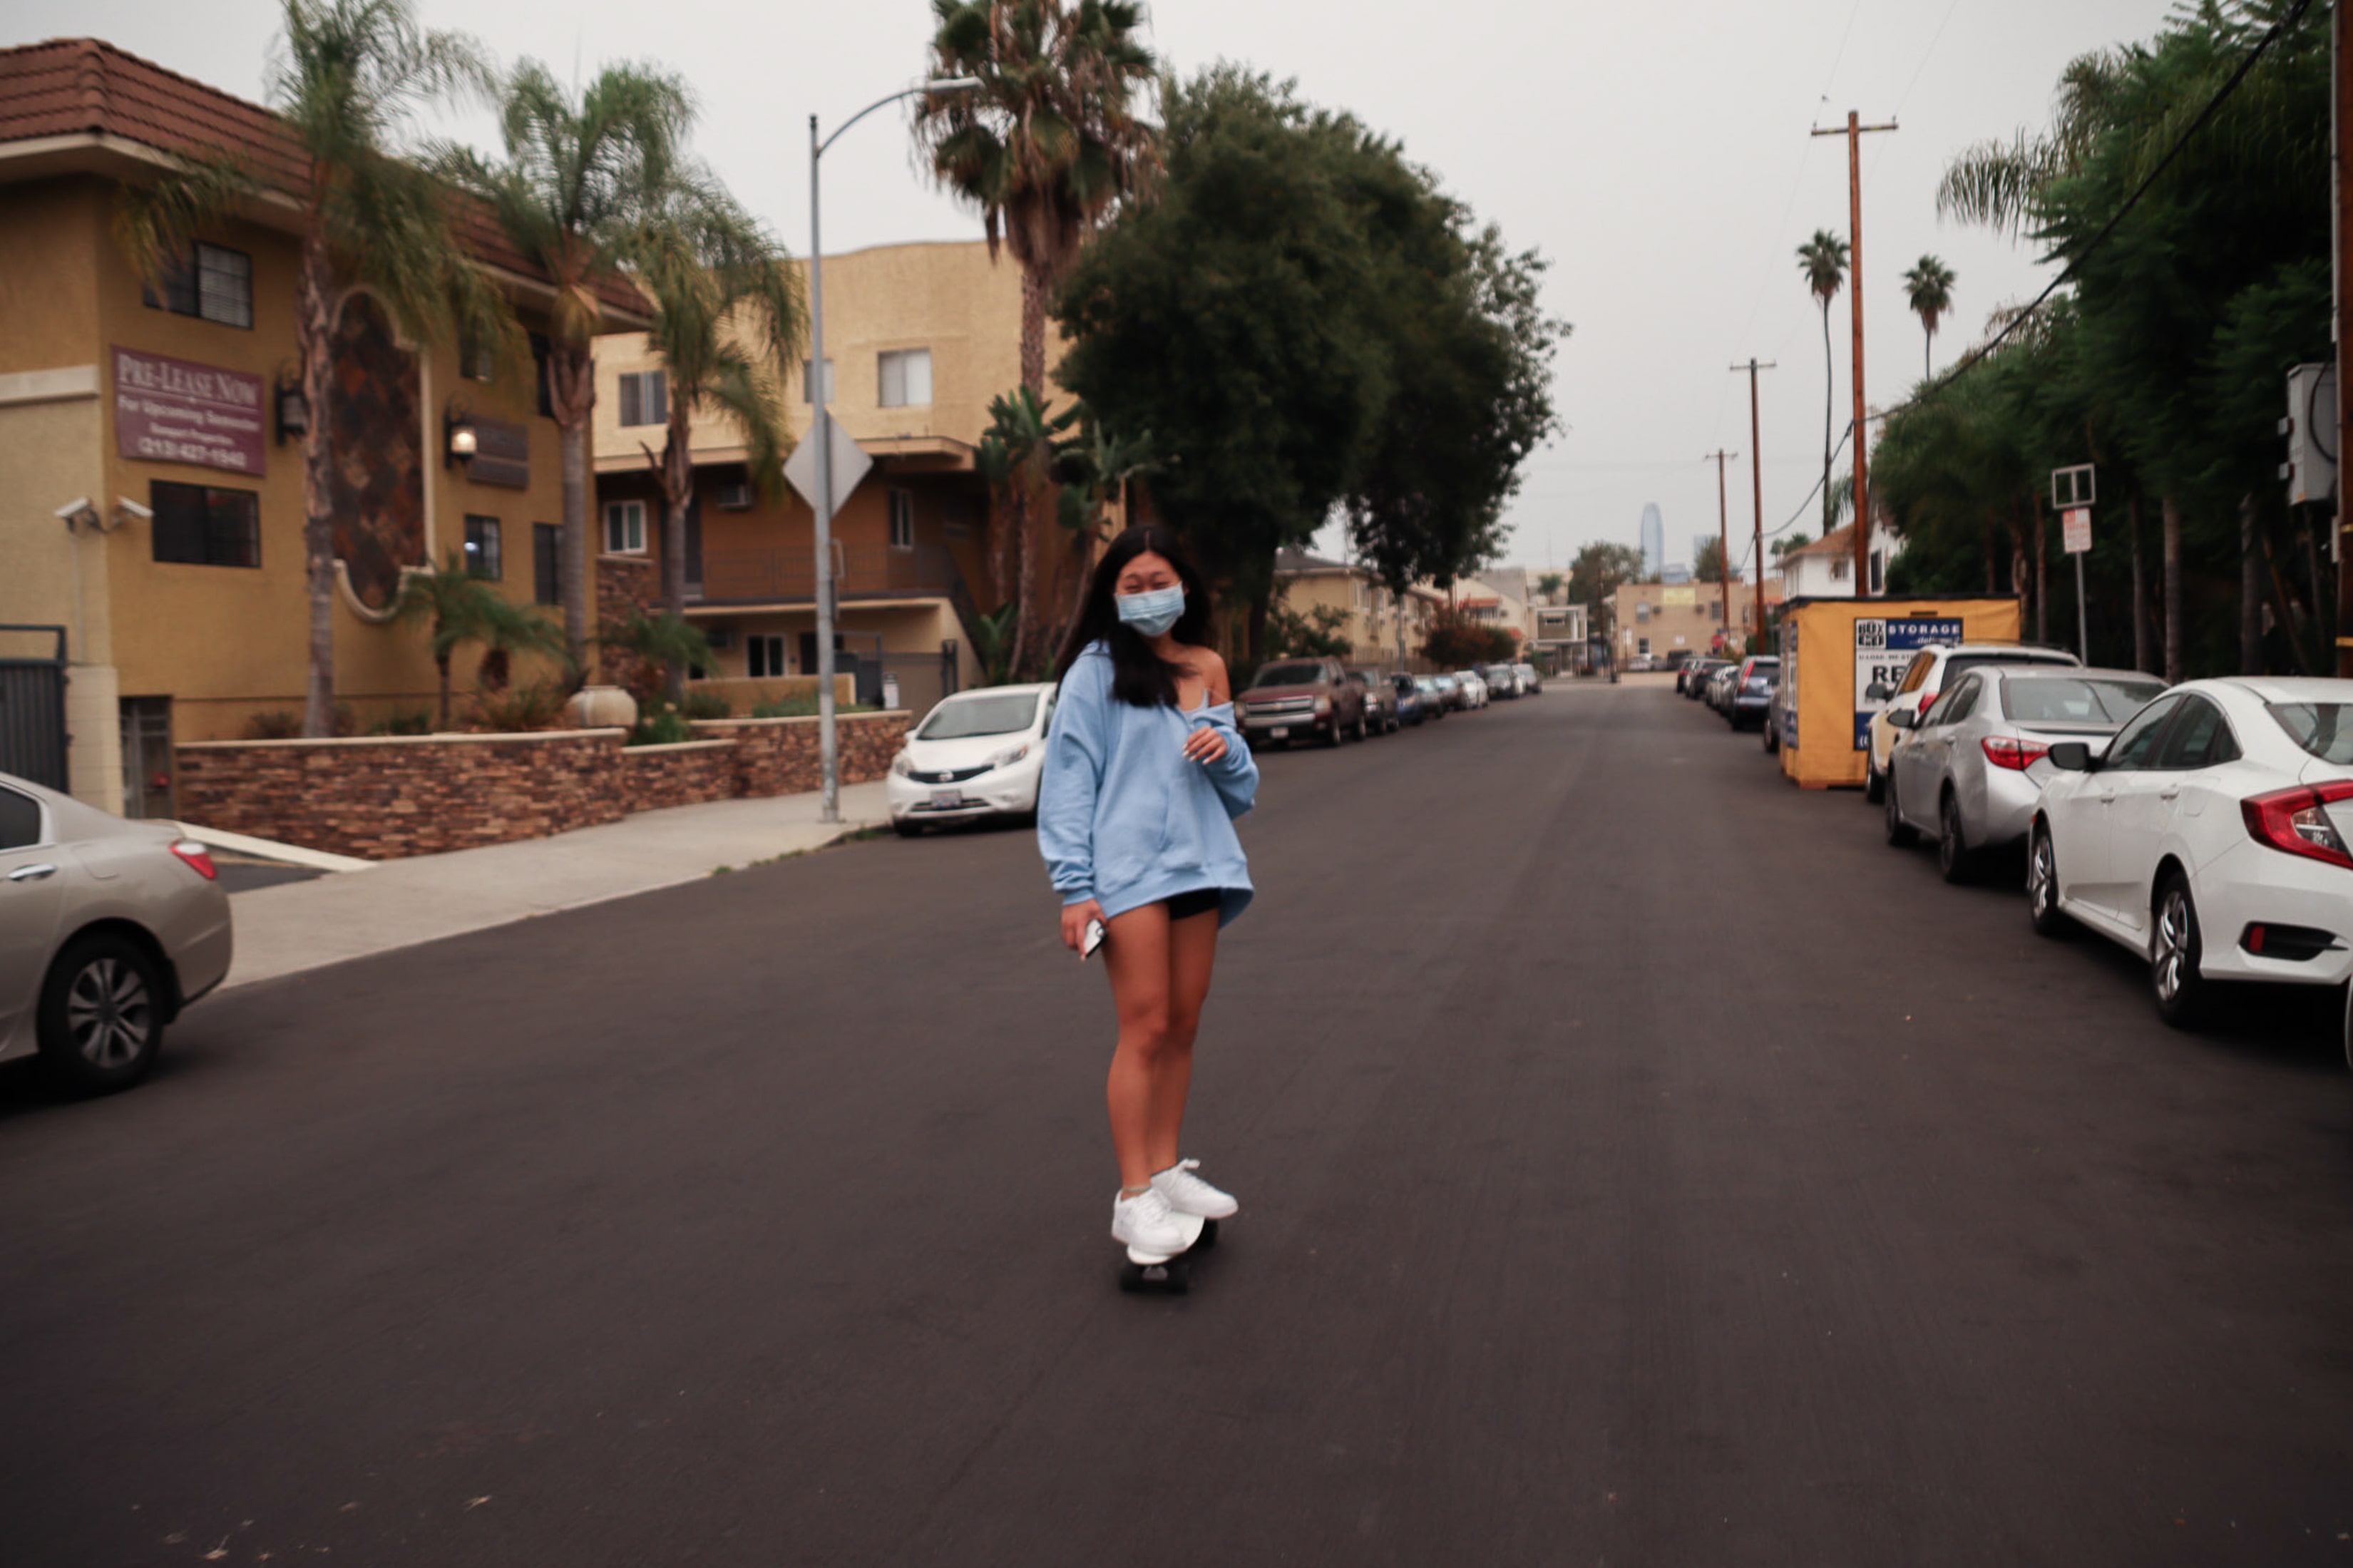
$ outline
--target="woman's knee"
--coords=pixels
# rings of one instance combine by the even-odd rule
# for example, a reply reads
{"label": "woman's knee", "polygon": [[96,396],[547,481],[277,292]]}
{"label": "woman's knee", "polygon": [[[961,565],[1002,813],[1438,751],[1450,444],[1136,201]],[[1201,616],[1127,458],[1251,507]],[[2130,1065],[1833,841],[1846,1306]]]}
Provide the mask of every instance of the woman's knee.
{"label": "woman's knee", "polygon": [[1147,1057],[1156,1057],[1169,1048],[1176,1038],[1172,1014],[1165,1000],[1155,1000],[1121,1008],[1119,1014],[1119,1047],[1123,1050],[1132,1050]]}

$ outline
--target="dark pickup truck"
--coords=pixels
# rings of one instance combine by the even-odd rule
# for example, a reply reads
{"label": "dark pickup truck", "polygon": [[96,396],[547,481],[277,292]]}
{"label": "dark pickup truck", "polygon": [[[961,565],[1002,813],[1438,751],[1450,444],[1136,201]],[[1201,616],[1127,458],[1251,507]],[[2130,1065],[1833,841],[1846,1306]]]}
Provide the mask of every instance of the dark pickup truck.
{"label": "dark pickup truck", "polygon": [[1313,736],[1335,748],[1346,738],[1366,739],[1367,724],[1364,689],[1335,658],[1282,658],[1260,668],[1250,685],[1235,697],[1236,720],[1250,744],[1282,743]]}

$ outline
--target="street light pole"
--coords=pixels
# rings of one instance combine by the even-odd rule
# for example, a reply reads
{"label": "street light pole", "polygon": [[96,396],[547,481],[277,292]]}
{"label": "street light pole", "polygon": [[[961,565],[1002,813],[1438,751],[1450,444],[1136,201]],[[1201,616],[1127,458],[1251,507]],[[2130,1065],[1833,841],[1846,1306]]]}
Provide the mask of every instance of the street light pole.
{"label": "street light pole", "polygon": [[831,423],[824,340],[820,183],[821,157],[838,137],[869,114],[895,101],[921,94],[973,91],[982,84],[975,78],[934,79],[880,99],[847,120],[830,135],[820,139],[818,115],[810,114],[810,241],[808,263],[812,349],[807,390],[813,408],[810,438],[817,442],[816,496],[814,502],[815,580],[821,782],[820,821],[839,824],[839,760],[835,687],[835,609],[830,533],[834,510]]}
{"label": "street light pole", "polygon": [[[1761,369],[1777,368],[1775,362],[1759,362],[1753,357],[1747,363],[1729,367],[1734,372],[1746,371],[1749,381],[1752,434],[1751,458],[1755,525],[1752,567],[1755,573],[1755,636],[1757,641],[1757,651],[1762,652],[1765,628],[1764,554],[1762,541],[1761,468],[1761,445],[1758,431],[1758,400],[1757,374]],[[1728,602],[1729,584],[1725,591]]]}

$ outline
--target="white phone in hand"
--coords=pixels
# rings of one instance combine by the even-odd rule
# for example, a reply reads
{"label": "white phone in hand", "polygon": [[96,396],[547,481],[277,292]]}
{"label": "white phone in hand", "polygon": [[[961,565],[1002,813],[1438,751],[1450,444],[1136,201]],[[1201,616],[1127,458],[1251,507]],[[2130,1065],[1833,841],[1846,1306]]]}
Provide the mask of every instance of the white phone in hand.
{"label": "white phone in hand", "polygon": [[1101,920],[1090,919],[1083,932],[1080,953],[1082,962],[1090,958],[1103,944],[1106,937],[1106,928]]}

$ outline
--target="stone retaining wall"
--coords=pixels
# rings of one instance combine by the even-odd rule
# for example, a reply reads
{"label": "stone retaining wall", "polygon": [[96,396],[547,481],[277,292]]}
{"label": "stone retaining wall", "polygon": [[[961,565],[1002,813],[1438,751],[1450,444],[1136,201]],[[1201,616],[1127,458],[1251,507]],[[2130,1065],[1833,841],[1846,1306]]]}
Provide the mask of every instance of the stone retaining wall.
{"label": "stone retaining wall", "polygon": [[[821,787],[818,721],[815,716],[766,720],[726,720],[698,721],[691,726],[698,733],[731,739],[737,744],[737,794],[756,796],[805,793]],[[904,740],[910,716],[902,710],[837,717],[839,779],[844,784],[882,779]]]}
{"label": "stone retaining wall", "polygon": [[636,812],[733,798],[737,793],[738,773],[737,749],[726,740],[624,748],[621,753],[624,796],[628,811]]}

